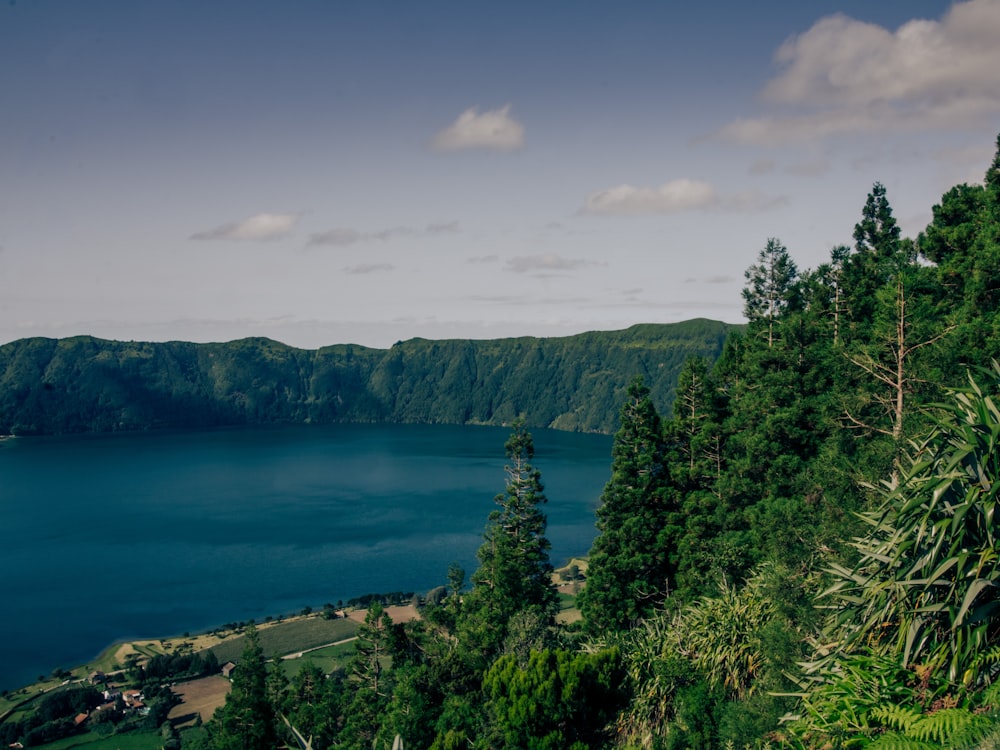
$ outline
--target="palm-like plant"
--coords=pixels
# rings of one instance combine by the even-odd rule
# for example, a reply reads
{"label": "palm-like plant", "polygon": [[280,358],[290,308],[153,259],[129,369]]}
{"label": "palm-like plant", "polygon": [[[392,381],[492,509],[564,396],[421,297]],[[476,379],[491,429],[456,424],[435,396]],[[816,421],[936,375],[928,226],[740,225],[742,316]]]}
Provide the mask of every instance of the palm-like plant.
{"label": "palm-like plant", "polygon": [[[996,669],[982,657],[1000,636],[1000,559],[997,549],[998,495],[1000,488],[1000,410],[992,397],[970,377],[970,387],[954,392],[951,402],[937,406],[936,427],[924,441],[911,443],[911,451],[901,459],[897,481],[882,486],[883,506],[861,516],[871,529],[866,537],[855,542],[861,558],[853,570],[835,564],[830,571],[837,581],[824,593],[833,603],[830,657],[866,650],[899,657],[901,667],[923,666],[953,685],[974,688],[992,680]],[[1000,366],[994,374],[1000,382]]]}
{"label": "palm-like plant", "polygon": [[[997,552],[998,493],[1000,489],[1000,411],[993,397],[970,378],[969,388],[953,391],[950,402],[936,406],[935,427],[923,441],[910,443],[911,450],[900,461],[897,479],[882,486],[882,507],[861,516],[870,527],[867,536],[854,542],[861,555],[853,570],[836,564],[829,569],[836,582],[821,595],[832,611],[823,646],[817,647],[817,660],[806,666],[812,677],[792,731],[812,744],[822,738],[836,746],[865,746],[877,737],[872,747],[971,747],[995,725],[978,712],[997,708],[1000,623],[1000,563]],[[1000,367],[994,365],[993,381],[1000,384]]]}
{"label": "palm-like plant", "polygon": [[685,687],[703,681],[713,688],[719,688],[728,700],[744,700],[759,690],[761,677],[768,666],[762,635],[769,624],[779,618],[779,605],[768,592],[769,579],[782,573],[765,563],[740,588],[723,581],[718,596],[701,598],[675,613],[659,610],[636,627],[617,636],[616,643],[622,651],[625,668],[631,684],[631,703],[619,716],[617,728],[620,740],[627,746],[653,747],[671,732],[671,724],[677,720],[677,698]]}

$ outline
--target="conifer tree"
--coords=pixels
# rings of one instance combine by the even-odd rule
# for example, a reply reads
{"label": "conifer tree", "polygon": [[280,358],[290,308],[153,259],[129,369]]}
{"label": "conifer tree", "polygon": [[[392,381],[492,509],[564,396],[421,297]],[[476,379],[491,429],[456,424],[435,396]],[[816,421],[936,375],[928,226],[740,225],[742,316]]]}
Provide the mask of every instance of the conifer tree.
{"label": "conifer tree", "polygon": [[744,300],[744,314],[751,323],[760,321],[765,327],[765,334],[769,348],[773,346],[777,322],[783,310],[789,305],[791,292],[798,274],[796,266],[788,254],[787,249],[777,238],[769,238],[764,249],[760,252],[757,263],[746,270],[745,277],[748,283],[742,292]]}
{"label": "conifer tree", "polygon": [[278,746],[278,735],[275,711],[268,695],[268,680],[266,663],[256,628],[252,623],[246,630],[246,645],[234,672],[232,689],[227,697],[225,705],[219,710],[209,726],[209,747],[215,750],[270,750]]}
{"label": "conifer tree", "polygon": [[375,599],[369,607],[363,623],[358,630],[354,658],[351,664],[352,687],[354,691],[346,715],[345,725],[340,734],[341,743],[346,747],[365,748],[370,747],[378,732],[391,691],[387,669],[389,659],[391,633],[393,625],[381,602]]}
{"label": "conifer tree", "polygon": [[506,491],[493,499],[499,507],[490,514],[483,542],[477,554],[480,565],[472,577],[473,588],[462,607],[462,637],[467,646],[486,658],[499,653],[507,636],[511,618],[520,611],[534,611],[545,625],[552,623],[558,604],[558,597],[551,579],[553,571],[548,554],[551,545],[545,535],[548,520],[541,508],[547,501],[539,472],[531,463],[534,456],[533,438],[521,418],[514,421],[511,434],[505,444],[506,458]]}
{"label": "conifer tree", "polygon": [[590,632],[623,630],[650,612],[669,592],[674,571],[671,559],[679,530],[676,524],[676,506],[665,461],[666,452],[661,419],[650,398],[650,392],[640,376],[630,384],[613,445],[612,477],[605,487],[597,514],[598,535],[591,549],[586,588],[580,595],[580,607]]}

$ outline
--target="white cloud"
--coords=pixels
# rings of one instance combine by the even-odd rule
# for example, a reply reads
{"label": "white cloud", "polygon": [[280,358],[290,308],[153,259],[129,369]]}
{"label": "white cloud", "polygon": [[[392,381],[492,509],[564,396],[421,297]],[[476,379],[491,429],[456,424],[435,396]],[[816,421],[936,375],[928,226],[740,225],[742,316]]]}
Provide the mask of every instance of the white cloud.
{"label": "white cloud", "polygon": [[507,260],[504,270],[516,273],[539,272],[561,272],[575,270],[590,264],[586,261],[578,259],[569,259],[563,258],[556,254],[551,253],[542,255],[513,257]]}
{"label": "white cloud", "polygon": [[524,126],[509,116],[510,104],[502,108],[479,113],[477,108],[473,107],[466,110],[449,126],[436,134],[432,142],[433,149],[441,151],[451,151],[477,148],[508,151],[522,148],[524,144]]}
{"label": "white cloud", "polygon": [[652,214],[667,214],[698,210],[749,211],[769,210],[787,204],[787,199],[782,196],[770,196],[758,191],[727,195],[719,195],[713,186],[703,180],[677,179],[654,188],[623,185],[592,193],[587,197],[583,211],[590,214],[633,216]]}
{"label": "white cloud", "polygon": [[294,229],[300,218],[300,214],[278,213],[261,213],[241,221],[225,224],[210,230],[196,233],[189,237],[194,240],[226,240],[249,241],[265,241],[281,239],[289,235]]}
{"label": "white cloud", "polygon": [[962,126],[982,121],[1000,112],[1000,44],[1000,0],[970,0],[954,4],[939,21],[914,19],[893,31],[839,14],[823,18],[806,31],[787,40],[776,52],[776,61],[784,70],[766,85],[762,99],[777,106],[780,111],[764,117],[737,120],[723,128],[719,135],[736,141],[777,145],[792,139],[811,139],[856,132]]}
{"label": "white cloud", "polygon": [[718,202],[718,197],[714,188],[706,182],[686,179],[675,179],[656,188],[622,185],[592,193],[587,197],[584,211],[588,213],[616,215],[635,215],[657,213],[672,213],[714,207]]}

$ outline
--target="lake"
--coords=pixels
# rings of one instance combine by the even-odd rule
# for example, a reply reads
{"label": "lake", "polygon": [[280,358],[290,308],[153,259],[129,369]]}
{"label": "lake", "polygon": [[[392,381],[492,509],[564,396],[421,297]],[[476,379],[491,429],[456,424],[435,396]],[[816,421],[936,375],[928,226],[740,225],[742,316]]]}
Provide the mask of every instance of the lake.
{"label": "lake", "polygon": [[[471,575],[476,566],[475,554],[495,495],[503,491],[506,428],[433,425],[340,425],[94,436],[20,438],[0,442],[0,580],[4,604],[0,627],[0,690],[18,687],[56,668],[85,663],[114,641],[202,631],[230,622],[287,614],[370,593],[426,590],[445,583],[448,566],[456,561]],[[594,514],[603,486],[610,476],[611,437],[532,429],[546,496],[553,564],[587,552],[595,535]]]}

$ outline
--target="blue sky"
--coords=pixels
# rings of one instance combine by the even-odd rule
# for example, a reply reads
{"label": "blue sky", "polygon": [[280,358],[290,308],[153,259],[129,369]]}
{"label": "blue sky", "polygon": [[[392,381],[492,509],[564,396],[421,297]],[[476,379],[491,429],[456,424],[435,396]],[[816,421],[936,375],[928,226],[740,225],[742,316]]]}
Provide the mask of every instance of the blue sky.
{"label": "blue sky", "polygon": [[565,334],[703,317],[740,322],[743,273],[770,237],[780,237],[802,269],[824,262],[834,244],[847,243],[873,181],[882,181],[907,236],[927,226],[932,206],[951,185],[983,179],[1000,126],[1000,0],[771,3],[406,2],[117,0],[6,0],[0,8],[0,340],[88,334],[117,339],[214,341],[261,335],[306,348],[349,342],[383,347],[401,339]]}

